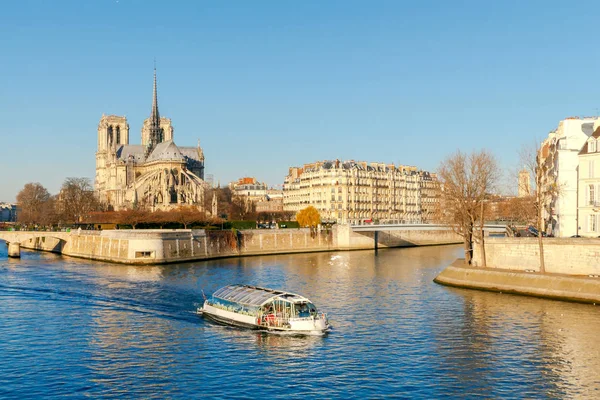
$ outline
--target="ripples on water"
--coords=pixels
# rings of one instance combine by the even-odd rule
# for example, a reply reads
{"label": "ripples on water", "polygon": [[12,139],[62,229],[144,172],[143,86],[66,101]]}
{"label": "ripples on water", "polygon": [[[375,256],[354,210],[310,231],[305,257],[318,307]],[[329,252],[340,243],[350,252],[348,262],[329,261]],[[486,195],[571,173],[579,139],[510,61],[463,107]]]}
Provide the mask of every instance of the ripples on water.
{"label": "ripples on water", "polygon": [[[6,246],[0,244],[0,397],[29,398],[68,395],[72,397],[181,398],[373,398],[391,397],[436,398],[442,397],[529,398],[598,398],[600,376],[600,317],[595,306],[448,288],[431,283],[436,274],[460,254],[460,249],[452,246],[357,252],[321,253],[229,259],[176,265],[137,267],[91,262],[44,253],[24,252],[21,260],[6,259]],[[268,334],[220,326],[199,318],[195,313],[203,289],[208,294],[229,283],[246,283],[284,289],[306,295],[329,314],[334,329],[325,337],[300,337]]]}

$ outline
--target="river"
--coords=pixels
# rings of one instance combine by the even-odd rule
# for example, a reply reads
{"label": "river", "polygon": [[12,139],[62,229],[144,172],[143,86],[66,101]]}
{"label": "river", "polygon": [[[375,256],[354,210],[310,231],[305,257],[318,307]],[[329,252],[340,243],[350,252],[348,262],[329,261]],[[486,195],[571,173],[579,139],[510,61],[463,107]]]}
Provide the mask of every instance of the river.
{"label": "river", "polygon": [[[67,396],[74,398],[378,398],[598,398],[600,394],[600,314],[596,306],[450,288],[433,284],[432,278],[462,253],[460,247],[446,246],[370,251],[340,252],[250,257],[160,266],[127,266],[88,261],[45,253],[23,251],[21,260],[7,259],[5,243],[0,243],[0,398],[31,398]],[[307,296],[329,316],[334,329],[324,337],[292,337],[221,326],[200,318],[194,313],[202,297],[229,283],[245,283],[289,290]]]}

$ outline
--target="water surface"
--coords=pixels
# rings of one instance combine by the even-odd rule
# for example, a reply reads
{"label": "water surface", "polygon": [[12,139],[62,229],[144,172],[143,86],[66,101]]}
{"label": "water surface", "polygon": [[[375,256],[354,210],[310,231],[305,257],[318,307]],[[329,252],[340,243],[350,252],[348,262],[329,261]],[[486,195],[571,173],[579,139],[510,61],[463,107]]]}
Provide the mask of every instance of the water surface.
{"label": "water surface", "polygon": [[[88,261],[45,253],[24,252],[21,260],[6,259],[6,246],[0,242],[0,397],[27,398],[66,396],[76,398],[389,398],[483,397],[488,398],[598,398],[600,386],[600,315],[596,306],[442,287],[431,282],[437,273],[461,254],[460,247],[448,246],[372,251],[320,253],[239,258],[161,266],[127,266]],[[202,297],[229,283],[246,283],[288,290],[308,296],[321,310],[328,313],[334,329],[325,337],[291,337],[220,326],[198,317],[194,312]]]}

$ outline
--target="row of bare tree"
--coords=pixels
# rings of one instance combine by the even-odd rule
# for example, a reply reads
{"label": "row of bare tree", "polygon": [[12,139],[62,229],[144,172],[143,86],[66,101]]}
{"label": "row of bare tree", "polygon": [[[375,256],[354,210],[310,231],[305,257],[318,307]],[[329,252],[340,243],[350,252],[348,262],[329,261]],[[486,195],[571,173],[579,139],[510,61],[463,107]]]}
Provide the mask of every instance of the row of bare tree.
{"label": "row of bare tree", "polygon": [[50,225],[75,223],[81,221],[83,217],[94,211],[98,211],[102,210],[102,206],[98,201],[94,195],[92,186],[88,178],[67,178],[64,182],[58,195],[51,195],[47,189],[39,183],[27,183],[17,196],[17,202],[19,207],[18,220],[20,223],[38,225]]}
{"label": "row of bare tree", "polygon": [[[465,263],[472,264],[474,245],[479,245],[482,252],[482,266],[486,267],[484,221],[490,218],[493,193],[497,192],[501,171],[497,161],[491,153],[485,150],[465,154],[459,151],[447,157],[440,165],[438,172],[441,193],[438,221],[453,226],[454,231],[463,238]],[[518,220],[537,228],[540,259],[540,271],[545,272],[542,233],[546,231],[546,222],[544,216],[551,213],[550,207],[553,199],[560,195],[560,188],[547,174],[549,166],[537,146],[521,150],[521,162],[533,178],[534,184],[530,195],[504,202],[502,212]]]}
{"label": "row of bare tree", "polygon": [[204,210],[212,210],[213,195],[217,197],[217,215],[211,216],[195,207],[183,206],[171,211],[157,211],[151,212],[143,204],[139,204],[133,209],[118,212],[110,211],[106,205],[100,203],[94,194],[90,180],[86,178],[66,178],[58,195],[51,195],[47,189],[39,183],[27,183],[17,196],[17,201],[19,208],[18,221],[23,224],[30,225],[50,226],[55,225],[69,225],[79,223],[106,223],[125,224],[135,226],[144,223],[162,226],[174,223],[180,224],[186,227],[193,224],[203,225],[219,222],[224,219],[233,220],[286,221],[294,217],[294,212],[263,212],[257,213],[253,204],[238,196],[234,196],[229,188],[208,189],[204,196],[205,200]]}

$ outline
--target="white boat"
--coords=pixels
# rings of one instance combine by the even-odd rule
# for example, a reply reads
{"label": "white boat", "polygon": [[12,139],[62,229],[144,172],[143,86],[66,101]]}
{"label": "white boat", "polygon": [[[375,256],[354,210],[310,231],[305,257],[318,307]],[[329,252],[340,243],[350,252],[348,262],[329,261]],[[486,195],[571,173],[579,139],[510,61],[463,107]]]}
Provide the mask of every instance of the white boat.
{"label": "white boat", "polygon": [[236,284],[223,287],[216,291],[210,298],[206,298],[202,307],[198,308],[198,313],[208,318],[221,323],[248,328],[304,334],[317,334],[326,332],[329,328],[329,324],[326,314],[319,312],[312,302],[303,296],[282,291],[253,286]]}

